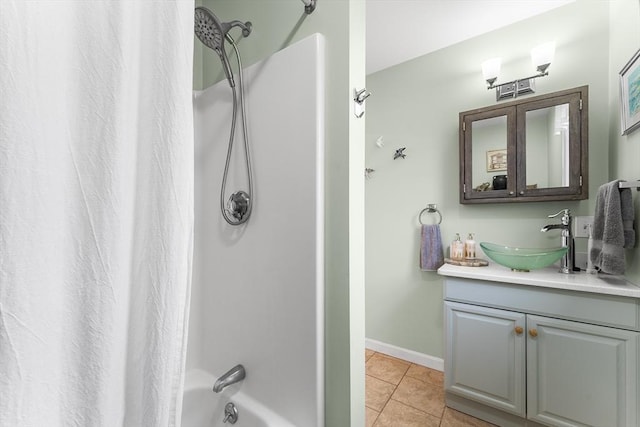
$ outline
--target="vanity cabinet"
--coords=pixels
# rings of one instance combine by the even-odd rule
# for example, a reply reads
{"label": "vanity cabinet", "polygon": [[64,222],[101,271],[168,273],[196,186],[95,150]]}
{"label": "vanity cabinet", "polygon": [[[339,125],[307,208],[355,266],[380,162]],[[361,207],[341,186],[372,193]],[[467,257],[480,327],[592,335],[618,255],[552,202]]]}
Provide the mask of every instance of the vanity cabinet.
{"label": "vanity cabinet", "polygon": [[526,383],[525,378],[525,315],[521,313],[453,302],[445,302],[445,313],[447,332],[447,341],[445,365],[445,386],[446,390],[516,415],[525,416],[526,407],[525,402]]}
{"label": "vanity cabinet", "polygon": [[639,338],[640,333],[636,332],[539,316],[527,315],[527,418],[554,426],[578,425],[601,426],[637,426],[639,421],[637,417],[638,407],[637,380]]}
{"label": "vanity cabinet", "polygon": [[460,156],[460,204],[575,200],[588,199],[588,86],[576,88],[530,98],[520,99],[507,103],[463,112],[459,114]]}
{"label": "vanity cabinet", "polygon": [[447,278],[445,282],[445,389],[449,406],[502,426],[581,426],[624,427],[640,425],[640,356],[640,304],[634,299],[467,279]]}

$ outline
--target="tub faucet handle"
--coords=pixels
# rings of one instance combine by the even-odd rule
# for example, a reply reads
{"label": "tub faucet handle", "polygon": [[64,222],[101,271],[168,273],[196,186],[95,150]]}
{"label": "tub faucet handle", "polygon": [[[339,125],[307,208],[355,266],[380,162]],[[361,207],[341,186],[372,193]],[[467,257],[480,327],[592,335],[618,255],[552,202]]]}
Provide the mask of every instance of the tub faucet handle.
{"label": "tub faucet handle", "polygon": [[238,418],[238,411],[234,403],[230,402],[225,405],[225,416],[223,420],[223,424],[229,422],[230,424],[234,424],[237,422]]}

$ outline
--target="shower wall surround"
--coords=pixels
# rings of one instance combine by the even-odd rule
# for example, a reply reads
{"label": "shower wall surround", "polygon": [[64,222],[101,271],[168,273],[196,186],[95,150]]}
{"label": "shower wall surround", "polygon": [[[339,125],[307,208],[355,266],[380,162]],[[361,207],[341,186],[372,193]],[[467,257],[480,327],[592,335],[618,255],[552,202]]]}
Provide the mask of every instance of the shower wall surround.
{"label": "shower wall surround", "polygon": [[[314,34],[245,69],[244,74],[246,93],[248,126],[257,195],[252,216],[246,225],[231,227],[221,217],[219,206],[220,189],[231,119],[232,97],[228,82],[224,80],[194,95],[195,145],[195,247],[187,369],[202,369],[217,377],[236,364],[243,363],[248,375],[239,386],[246,393],[296,425],[323,426],[324,408],[324,328],[323,279],[324,193],[323,189],[324,117],[324,37]],[[233,191],[246,188],[241,145],[241,130],[237,129],[227,188]]]}

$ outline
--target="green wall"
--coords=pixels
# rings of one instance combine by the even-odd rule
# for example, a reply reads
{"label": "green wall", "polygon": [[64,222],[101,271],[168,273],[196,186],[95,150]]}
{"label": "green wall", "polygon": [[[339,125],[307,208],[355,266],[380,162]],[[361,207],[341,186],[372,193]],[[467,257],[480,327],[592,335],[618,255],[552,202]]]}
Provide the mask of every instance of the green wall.
{"label": "green wall", "polygon": [[[610,153],[609,176],[610,180],[617,179],[636,180],[640,179],[640,128],[626,136],[621,136],[619,84],[619,73],[626,64],[640,47],[640,2],[636,0],[618,0],[611,2],[609,21],[611,25],[609,45],[610,58],[609,63],[609,81],[610,85],[609,100],[609,149]],[[640,239],[638,231],[640,227],[640,193],[634,193],[636,240],[636,248],[626,251],[627,278],[636,283],[640,283]]]}
{"label": "green wall", "polygon": [[[364,120],[358,120],[353,117],[351,100],[353,88],[365,86],[364,55],[365,26],[365,0],[318,0],[316,11],[305,16],[302,1],[292,0],[202,0],[203,4],[214,12],[222,21],[238,20],[253,22],[253,30],[248,38],[242,40],[237,29],[231,31],[238,44],[244,67],[257,62],[313,33],[322,33],[326,41],[325,182],[325,372],[326,425],[338,427],[364,425],[364,192],[362,171],[364,166]],[[206,87],[224,78],[219,58],[214,52],[205,49],[202,55],[203,72],[202,87]],[[232,67],[236,69],[235,60],[232,56]]]}
{"label": "green wall", "polygon": [[[546,13],[367,76],[367,86],[373,93],[368,102],[365,149],[367,166],[376,170],[366,184],[366,337],[372,339],[436,357],[443,357],[442,280],[436,273],[419,271],[419,232],[418,213],[429,203],[436,203],[443,217],[441,226],[443,243],[447,248],[457,232],[464,238],[470,232],[475,233],[476,241],[488,241],[517,246],[551,246],[560,243],[560,233],[539,231],[543,225],[553,222],[547,216],[569,207],[574,215],[593,215],[597,187],[615,177],[609,170],[618,170],[626,179],[639,178],[637,138],[633,149],[623,153],[609,147],[610,98],[609,33],[609,1],[579,0]],[[556,54],[548,76],[537,80],[537,95],[584,85],[589,85],[589,199],[584,201],[477,205],[459,205],[458,112],[496,104],[494,90],[487,91],[481,72],[481,63],[487,58],[502,56],[503,62],[500,80],[505,81],[534,74],[529,54],[532,47],[550,40],[556,40]],[[393,160],[393,151],[406,146],[406,159]],[[638,45],[636,38],[620,56],[627,58]],[[629,25],[638,25],[637,12],[626,18]],[[381,135],[386,145],[379,149],[374,142]],[[638,279],[637,267],[631,267],[630,277]],[[633,160],[626,158],[629,152],[635,152]],[[630,251],[637,262],[638,252]],[[619,145],[628,144],[629,140],[620,140]]]}

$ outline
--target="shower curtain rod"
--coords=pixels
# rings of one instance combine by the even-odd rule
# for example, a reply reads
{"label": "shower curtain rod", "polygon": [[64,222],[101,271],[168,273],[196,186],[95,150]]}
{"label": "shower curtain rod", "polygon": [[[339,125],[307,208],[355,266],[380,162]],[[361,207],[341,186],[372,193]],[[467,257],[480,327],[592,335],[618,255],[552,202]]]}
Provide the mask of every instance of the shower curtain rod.
{"label": "shower curtain rod", "polygon": [[300,0],[304,3],[305,7],[304,9],[306,14],[310,14],[314,11],[316,6],[317,0]]}

